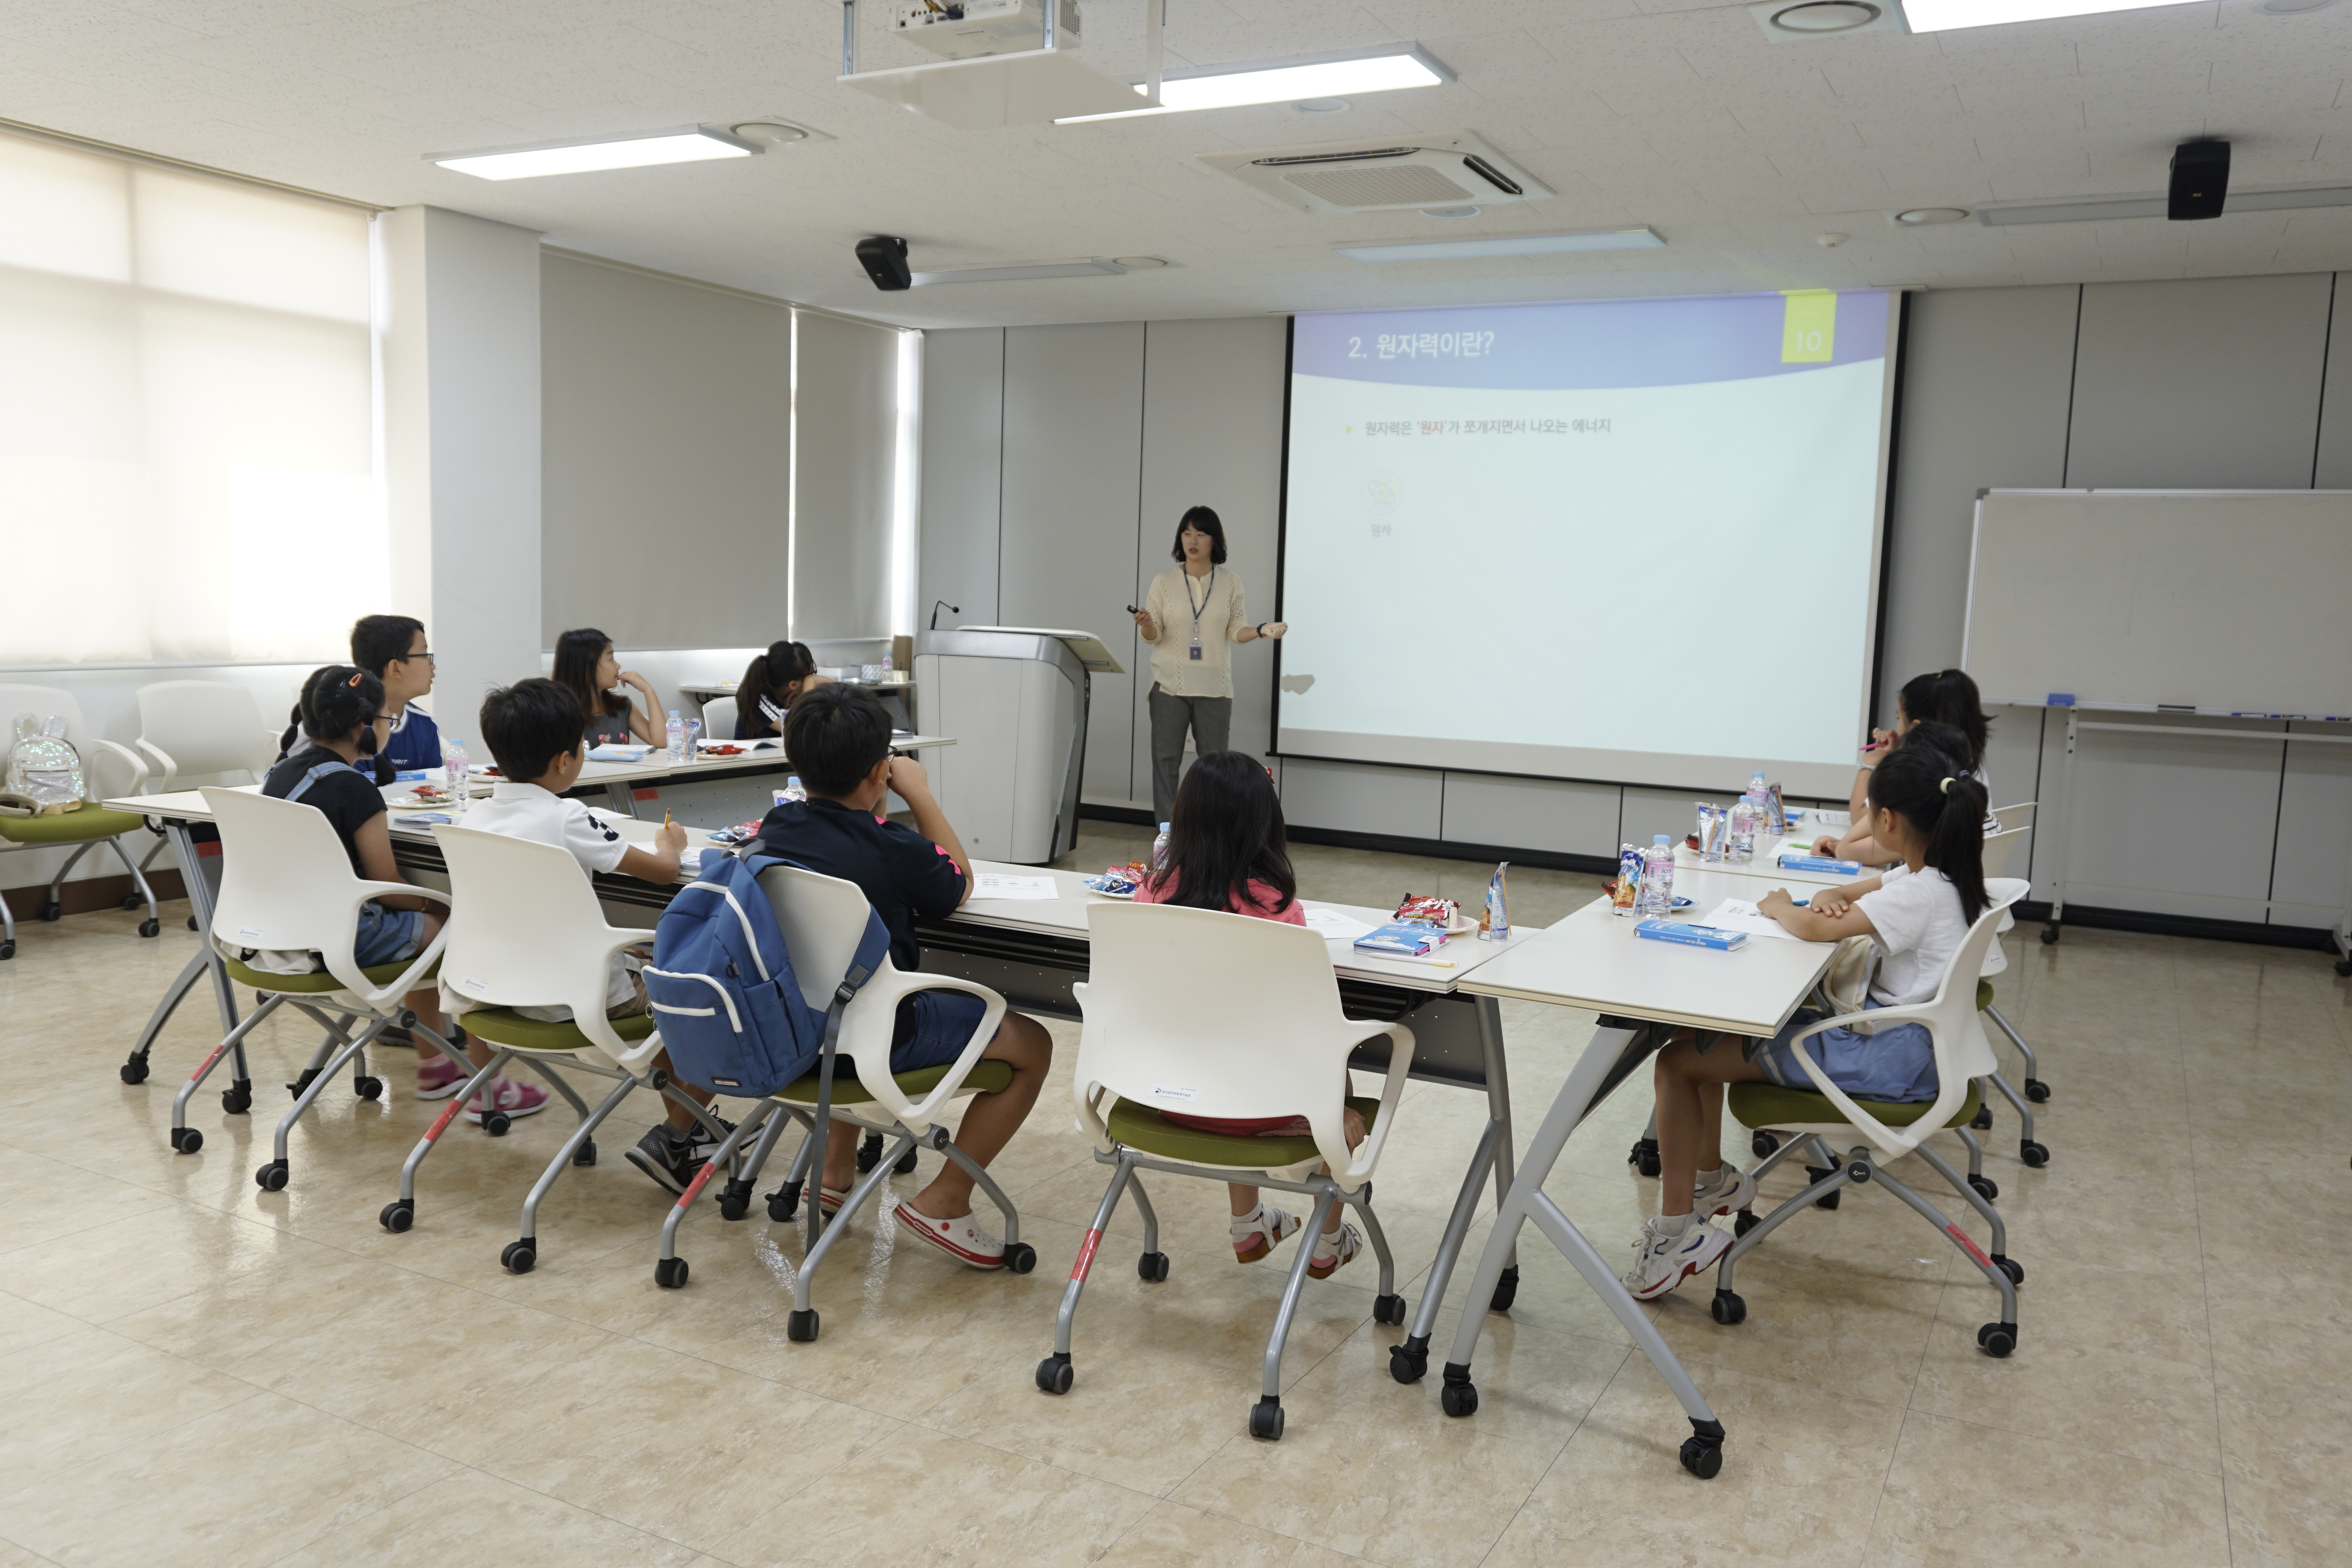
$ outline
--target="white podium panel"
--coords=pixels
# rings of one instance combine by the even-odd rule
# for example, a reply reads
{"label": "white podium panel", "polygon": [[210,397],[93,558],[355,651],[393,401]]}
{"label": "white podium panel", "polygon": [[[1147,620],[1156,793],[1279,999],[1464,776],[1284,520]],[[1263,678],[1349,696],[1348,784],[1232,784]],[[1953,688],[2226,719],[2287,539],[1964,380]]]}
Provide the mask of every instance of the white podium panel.
{"label": "white podium panel", "polygon": [[959,743],[929,764],[935,795],[972,857],[1029,864],[1046,864],[1075,845],[1090,691],[1087,654],[1118,667],[1097,643],[1084,650],[1072,648],[1070,635],[1038,629],[993,627],[925,634],[919,645],[915,675],[922,730],[951,725]]}

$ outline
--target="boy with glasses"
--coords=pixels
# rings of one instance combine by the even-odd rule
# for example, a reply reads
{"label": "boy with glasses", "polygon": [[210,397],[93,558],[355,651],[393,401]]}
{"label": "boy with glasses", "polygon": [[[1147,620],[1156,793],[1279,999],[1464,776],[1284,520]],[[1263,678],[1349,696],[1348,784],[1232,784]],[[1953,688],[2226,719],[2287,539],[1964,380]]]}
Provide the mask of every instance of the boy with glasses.
{"label": "boy with glasses", "polygon": [[372,615],[356,621],[351,634],[352,663],[382,681],[384,693],[383,713],[391,720],[391,731],[375,760],[378,784],[391,783],[398,772],[440,767],[443,760],[439,735],[434,720],[415,700],[431,692],[436,669],[422,622],[405,616]]}

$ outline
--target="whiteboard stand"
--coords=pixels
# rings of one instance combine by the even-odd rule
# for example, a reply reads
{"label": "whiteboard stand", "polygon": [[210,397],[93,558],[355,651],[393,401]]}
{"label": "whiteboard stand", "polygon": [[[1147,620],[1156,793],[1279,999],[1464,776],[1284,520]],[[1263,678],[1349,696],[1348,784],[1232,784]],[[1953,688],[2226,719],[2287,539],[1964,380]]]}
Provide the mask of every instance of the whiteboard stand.
{"label": "whiteboard stand", "polygon": [[[2168,734],[2268,742],[2352,744],[2352,735],[2325,735],[2245,731],[2181,725],[2149,725],[2082,720],[2079,708],[2068,707],[2054,846],[2051,911],[2040,938],[2045,945],[2058,942],[2063,924],[2067,841],[2071,828],[2074,775],[2078,732],[2087,731],[2122,731],[2137,735]],[[2345,883],[2345,904],[2332,935],[2337,953],[2336,967],[2338,975],[2352,976],[2352,852],[2347,852]],[[2243,900],[2268,910],[2291,901],[2271,900]]]}

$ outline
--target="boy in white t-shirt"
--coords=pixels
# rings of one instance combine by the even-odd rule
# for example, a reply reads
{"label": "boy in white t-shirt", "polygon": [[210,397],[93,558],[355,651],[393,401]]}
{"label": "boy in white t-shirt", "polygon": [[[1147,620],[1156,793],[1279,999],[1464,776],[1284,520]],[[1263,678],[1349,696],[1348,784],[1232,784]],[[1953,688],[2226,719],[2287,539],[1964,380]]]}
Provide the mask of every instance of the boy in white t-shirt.
{"label": "boy in white t-shirt", "polygon": [[[488,800],[469,806],[464,826],[564,847],[587,873],[620,873],[664,887],[677,882],[687,829],[666,822],[650,850],[635,847],[583,803],[564,794],[577,784],[584,763],[583,720],[578,700],[568,689],[546,679],[530,679],[489,692],[479,713],[480,731],[503,776]],[[672,1193],[681,1193],[718,1145],[718,1139],[683,1106],[665,1101],[667,1122],[656,1126],[627,1153],[631,1163]],[[607,1016],[642,1016],[650,1010],[639,970],[642,954],[616,954],[607,982]],[[560,1020],[571,1017],[570,1008],[519,1007],[525,1016]],[[471,1004],[444,980],[444,1000],[451,1012],[462,1012]],[[679,1088],[707,1107],[710,1093],[674,1078]],[[666,1052],[656,1062],[668,1070]]]}

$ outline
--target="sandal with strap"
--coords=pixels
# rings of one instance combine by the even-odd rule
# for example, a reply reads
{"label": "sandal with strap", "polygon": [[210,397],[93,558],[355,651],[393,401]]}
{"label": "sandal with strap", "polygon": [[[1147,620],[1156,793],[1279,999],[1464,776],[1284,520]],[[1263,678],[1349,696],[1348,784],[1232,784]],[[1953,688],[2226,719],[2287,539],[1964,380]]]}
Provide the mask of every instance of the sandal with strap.
{"label": "sandal with strap", "polygon": [[[1327,1279],[1339,1268],[1353,1260],[1363,1247],[1362,1236],[1351,1223],[1343,1223],[1334,1237],[1328,1234],[1318,1238],[1307,1271],[1309,1277],[1318,1279]],[[1325,1238],[1335,1242],[1335,1250],[1327,1257],[1322,1247]]]}
{"label": "sandal with strap", "polygon": [[1268,1256],[1276,1246],[1299,1229],[1300,1222],[1297,1217],[1284,1211],[1261,1205],[1248,1215],[1232,1216],[1231,1230],[1236,1262],[1244,1264],[1258,1261]]}

